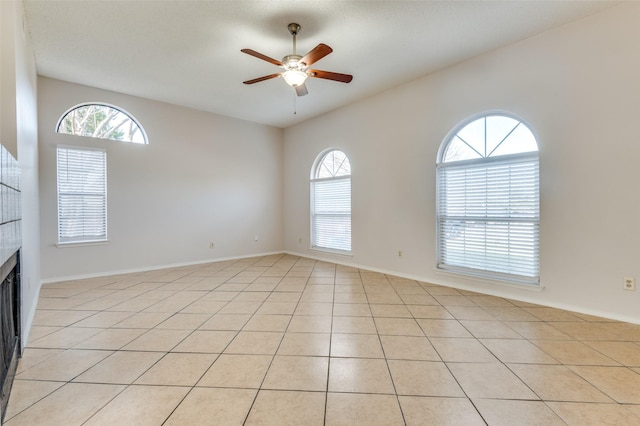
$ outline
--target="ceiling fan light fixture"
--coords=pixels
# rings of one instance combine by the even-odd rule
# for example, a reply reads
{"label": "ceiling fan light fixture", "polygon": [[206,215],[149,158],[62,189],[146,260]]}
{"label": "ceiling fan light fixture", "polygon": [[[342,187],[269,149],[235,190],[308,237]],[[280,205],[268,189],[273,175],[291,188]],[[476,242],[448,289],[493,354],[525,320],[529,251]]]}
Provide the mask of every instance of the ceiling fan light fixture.
{"label": "ceiling fan light fixture", "polygon": [[304,84],[308,76],[306,72],[298,70],[286,70],[282,75],[286,83],[292,87],[296,87]]}
{"label": "ceiling fan light fixture", "polygon": [[346,83],[352,82],[353,76],[346,74],[310,69],[309,67],[329,54],[334,50],[326,44],[321,43],[307,53],[303,56],[296,54],[296,36],[301,28],[299,24],[291,23],[287,27],[293,38],[293,49],[292,54],[286,56],[280,61],[267,56],[251,49],[241,49],[242,52],[275,65],[283,69],[285,71],[267,75],[250,80],[244,81],[243,84],[252,84],[276,78],[282,76],[285,81],[289,86],[294,88],[297,96],[304,96],[309,93],[305,84],[308,77],[318,78]]}

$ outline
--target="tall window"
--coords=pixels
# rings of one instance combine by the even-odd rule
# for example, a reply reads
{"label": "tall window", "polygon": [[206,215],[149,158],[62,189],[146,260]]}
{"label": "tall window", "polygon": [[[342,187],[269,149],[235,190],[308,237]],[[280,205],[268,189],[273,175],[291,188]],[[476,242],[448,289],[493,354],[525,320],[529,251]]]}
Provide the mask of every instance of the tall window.
{"label": "tall window", "polygon": [[454,131],[451,137],[444,141],[440,151],[437,169],[437,229],[438,267],[447,270],[536,285],[539,281],[539,159],[537,143],[531,130],[520,120],[504,114],[490,114],[466,123]]}
{"label": "tall window", "polygon": [[58,123],[56,131],[60,133],[90,137],[145,144],[147,143],[146,133],[134,118],[122,110],[118,108],[102,104],[95,104],[83,104],[75,107],[65,113]]}
{"label": "tall window", "polygon": [[329,250],[347,253],[351,253],[351,170],[350,163],[345,153],[338,150],[332,150],[319,157],[312,172],[311,185],[311,239],[313,248]]}
{"label": "tall window", "polygon": [[57,181],[58,203],[58,243],[73,243],[103,241],[107,239],[106,182],[106,154],[105,150],[89,149],[81,149],[58,146],[57,151]]}

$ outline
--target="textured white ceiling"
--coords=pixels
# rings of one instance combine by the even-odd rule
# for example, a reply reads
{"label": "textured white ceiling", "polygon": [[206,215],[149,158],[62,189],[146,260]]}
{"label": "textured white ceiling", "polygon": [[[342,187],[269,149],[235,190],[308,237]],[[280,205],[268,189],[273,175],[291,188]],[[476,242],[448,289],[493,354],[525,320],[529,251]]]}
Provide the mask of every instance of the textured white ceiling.
{"label": "textured white ceiling", "polygon": [[[34,46],[38,73],[44,76],[134,95],[279,127],[286,127],[479,54],[520,40],[611,6],[614,2],[602,1],[335,1],[244,1],[97,1],[25,0],[27,22]],[[241,48],[250,48],[277,59],[291,53],[291,38],[286,25],[295,21],[303,26],[298,38],[298,53],[304,53],[321,42],[332,46],[334,52],[315,64],[314,68],[354,75],[353,83],[347,84],[312,78],[307,83],[309,96],[297,98],[297,114],[293,115],[294,91],[280,78],[247,86],[242,81],[279,71],[277,67],[240,52]]]}

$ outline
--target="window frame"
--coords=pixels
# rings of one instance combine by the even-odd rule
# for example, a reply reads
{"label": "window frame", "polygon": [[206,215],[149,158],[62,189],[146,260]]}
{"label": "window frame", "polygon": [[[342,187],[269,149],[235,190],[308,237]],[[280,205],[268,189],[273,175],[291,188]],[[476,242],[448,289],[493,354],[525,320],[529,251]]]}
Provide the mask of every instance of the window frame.
{"label": "window frame", "polygon": [[[96,147],[83,147],[61,144],[56,146],[56,187],[57,221],[57,246],[61,247],[66,246],[89,245],[100,244],[108,242],[108,199],[107,158],[107,149]],[[60,150],[87,152],[101,152],[103,155],[102,159],[104,163],[104,173],[102,176],[104,191],[99,195],[102,196],[104,209],[102,213],[103,221],[104,235],[100,235],[96,238],[70,237],[62,237],[61,216],[61,195],[66,195],[60,191]]]}
{"label": "window frame", "polygon": [[[128,143],[138,145],[148,145],[149,143],[147,134],[144,128],[134,116],[124,109],[118,106],[104,102],[83,102],[68,109],[61,115],[56,124],[55,128],[55,132],[59,134],[63,134],[71,136],[77,136],[95,139],[115,141],[116,142]],[[73,111],[88,106],[97,106],[110,108],[116,110],[122,114],[123,114],[137,126],[142,136],[143,142],[138,142],[108,138],[79,135],[71,133],[60,132],[60,127],[68,115]]]}
{"label": "window frame", "polygon": [[[310,240],[310,249],[323,252],[348,256],[352,255],[352,189],[351,184],[352,180],[351,161],[344,150],[337,148],[329,148],[320,152],[316,158],[311,169],[310,184]],[[317,244],[314,230],[315,218],[317,215],[315,212],[315,187],[316,183],[336,181],[349,180],[349,250],[331,247],[325,247]],[[319,171],[328,155],[335,151],[341,152],[344,156],[349,165],[349,174],[330,177],[318,177]]]}
{"label": "window frame", "polygon": [[[437,154],[436,173],[436,210],[435,214],[436,240],[436,268],[440,271],[469,276],[497,282],[514,284],[531,288],[540,288],[540,156],[540,146],[535,133],[529,124],[517,115],[503,111],[489,111],[474,115],[461,122],[450,131],[441,143]],[[536,272],[534,277],[509,273],[493,270],[480,269],[467,266],[451,265],[444,263],[443,254],[443,232],[441,208],[443,184],[441,181],[443,168],[471,168],[481,165],[488,165],[497,164],[504,165],[524,163],[535,161],[535,174],[537,186],[535,192],[537,196],[537,215],[534,219],[523,220],[512,217],[501,222],[507,224],[521,222],[532,223],[535,230],[535,235],[532,243],[535,260]],[[444,161],[449,145],[464,128],[479,119],[500,116],[517,121],[531,132],[537,147],[536,151],[527,151],[511,154],[452,161]],[[492,222],[498,223],[497,216],[487,216],[483,219],[487,225]]]}

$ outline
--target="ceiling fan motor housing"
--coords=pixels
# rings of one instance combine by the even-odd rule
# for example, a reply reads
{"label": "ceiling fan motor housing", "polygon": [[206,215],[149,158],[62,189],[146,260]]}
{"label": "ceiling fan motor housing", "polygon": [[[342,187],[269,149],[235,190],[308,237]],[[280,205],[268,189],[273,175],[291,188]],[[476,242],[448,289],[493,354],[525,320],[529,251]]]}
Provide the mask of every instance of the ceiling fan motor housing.
{"label": "ceiling fan motor housing", "polygon": [[306,68],[306,64],[305,64],[299,61],[303,58],[299,55],[288,55],[284,57],[283,57],[282,61],[284,65],[284,68],[288,70],[303,70]]}

